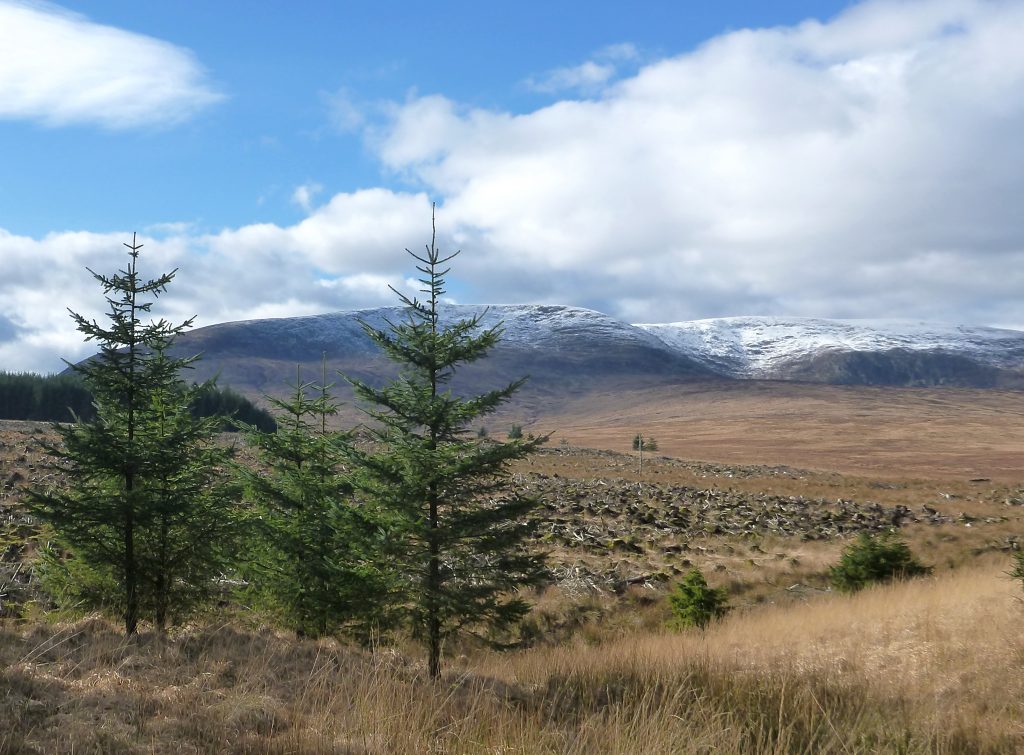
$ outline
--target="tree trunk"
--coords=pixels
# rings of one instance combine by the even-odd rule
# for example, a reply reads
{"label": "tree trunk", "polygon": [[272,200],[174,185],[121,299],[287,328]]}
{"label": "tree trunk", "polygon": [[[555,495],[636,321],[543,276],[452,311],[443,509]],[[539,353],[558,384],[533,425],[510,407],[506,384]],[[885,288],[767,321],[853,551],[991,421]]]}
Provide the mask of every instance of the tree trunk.
{"label": "tree trunk", "polygon": [[125,610],[125,628],[126,636],[136,635],[137,629],[138,617],[137,578],[134,554],[134,521],[133,512],[129,503],[129,509],[126,514],[125,520],[124,543],[124,550],[125,597],[126,601]]}
{"label": "tree trunk", "polygon": [[154,618],[155,628],[161,633],[165,631],[169,602],[170,579],[168,573],[170,557],[168,552],[169,546],[169,526],[167,514],[165,512],[161,517],[160,540],[160,552],[158,562],[159,571],[156,576]]}
{"label": "tree trunk", "polygon": [[440,674],[441,639],[440,596],[441,583],[440,566],[440,544],[438,540],[438,505],[436,491],[432,482],[429,504],[429,527],[428,538],[429,546],[428,579],[428,599],[427,603],[428,615],[428,645],[429,657],[428,666],[431,679],[438,679]]}

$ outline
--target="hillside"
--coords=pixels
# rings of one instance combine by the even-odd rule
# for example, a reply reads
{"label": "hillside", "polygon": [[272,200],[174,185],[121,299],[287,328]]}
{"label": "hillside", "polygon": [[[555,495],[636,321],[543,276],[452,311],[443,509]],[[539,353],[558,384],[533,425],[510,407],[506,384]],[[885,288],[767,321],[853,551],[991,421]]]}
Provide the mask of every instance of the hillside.
{"label": "hillside", "polygon": [[[627,390],[710,381],[757,380],[904,387],[1024,387],[1024,333],[1018,331],[906,321],[863,321],[748,317],[661,324],[630,325],[593,310],[561,306],[523,305],[449,305],[443,310],[445,322],[481,315],[483,327],[503,326],[503,339],[488,359],[461,370],[454,385],[457,391],[488,389],[508,378],[528,374],[532,379],[518,399],[521,406],[550,409],[579,394],[599,390]],[[221,376],[221,381],[251,396],[281,393],[294,378],[296,364],[301,365],[307,379],[319,374],[322,355],[326,355],[332,377],[336,370],[371,381],[395,374],[363,331],[361,321],[379,329],[405,315],[400,308],[390,307],[309,316],[223,323],[193,330],[180,339],[175,350],[182,354],[204,353],[196,377]]]}
{"label": "hillside", "polygon": [[[684,354],[676,353],[656,336],[592,310],[557,306],[451,306],[444,309],[442,323],[480,315],[482,327],[503,326],[503,338],[487,359],[461,368],[454,383],[455,391],[484,391],[526,374],[530,382],[517,400],[523,406],[539,408],[600,387],[637,387],[716,377],[711,370]],[[320,375],[322,355],[326,355],[330,379],[337,379],[336,371],[373,382],[394,374],[394,370],[364,332],[360,322],[386,329],[388,321],[399,321],[406,315],[400,307],[391,307],[299,317],[233,322],[200,328],[181,336],[174,349],[179,354],[203,353],[203,359],[196,366],[196,377],[220,376],[220,381],[253,396],[281,393],[295,379],[296,365],[301,365],[306,380]],[[345,396],[343,380],[339,391]]]}
{"label": "hillside", "polygon": [[1007,480],[1024,479],[1024,393],[1018,390],[852,386],[760,381],[718,381],[659,386],[627,391],[605,391],[576,396],[547,412],[536,414],[511,408],[508,414],[536,431],[554,431],[556,440],[564,437],[573,444],[626,452],[636,431],[656,439],[661,453],[685,458],[724,463],[780,464],[889,478],[922,477],[945,479],[989,478]]}

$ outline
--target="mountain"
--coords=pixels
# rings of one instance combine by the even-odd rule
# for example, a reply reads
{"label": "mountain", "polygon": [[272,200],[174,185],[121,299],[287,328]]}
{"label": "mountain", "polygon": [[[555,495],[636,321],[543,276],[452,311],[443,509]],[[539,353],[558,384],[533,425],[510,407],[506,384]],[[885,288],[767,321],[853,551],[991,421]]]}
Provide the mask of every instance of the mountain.
{"label": "mountain", "polygon": [[[673,323],[629,325],[592,310],[562,306],[520,305],[449,305],[443,309],[442,323],[481,315],[484,327],[502,324],[504,336],[489,358],[460,369],[453,384],[455,392],[478,392],[527,374],[531,378],[518,403],[547,408],[551,402],[593,391],[616,391],[694,381],[749,380],[798,381],[844,385],[1024,387],[1024,331],[892,320],[835,320],[765,317],[736,317]],[[180,337],[174,350],[179,354],[202,353],[194,378],[220,375],[221,382],[253,396],[285,393],[300,364],[304,381],[319,378],[322,353],[328,359],[329,379],[336,380],[336,370],[374,383],[396,374],[363,331],[361,321],[379,329],[404,317],[402,308],[392,307],[300,317],[230,322],[197,329]]]}
{"label": "mountain", "polygon": [[[442,310],[442,324],[479,315],[484,328],[502,324],[503,337],[487,359],[460,368],[452,387],[458,392],[488,390],[523,375],[530,375],[524,398],[538,400],[595,389],[658,384],[680,380],[715,379],[715,373],[693,357],[669,347],[659,336],[591,310],[561,306],[519,305],[449,305]],[[233,322],[200,328],[182,335],[175,344],[175,354],[203,353],[193,376],[199,380],[218,374],[222,382],[250,394],[281,394],[294,382],[297,364],[301,366],[304,381],[320,377],[321,355],[326,355],[331,380],[338,370],[367,381],[378,381],[396,373],[362,329],[361,321],[380,329],[405,317],[402,307],[390,307],[310,316]]]}
{"label": "mountain", "polygon": [[910,386],[1013,387],[1024,385],[1024,332],[986,327],[952,325],[906,320],[831,320],[807,318],[732,317],[665,324],[644,324],[636,326],[659,338],[679,354],[687,355],[720,375],[741,379],[788,380],[837,384]]}

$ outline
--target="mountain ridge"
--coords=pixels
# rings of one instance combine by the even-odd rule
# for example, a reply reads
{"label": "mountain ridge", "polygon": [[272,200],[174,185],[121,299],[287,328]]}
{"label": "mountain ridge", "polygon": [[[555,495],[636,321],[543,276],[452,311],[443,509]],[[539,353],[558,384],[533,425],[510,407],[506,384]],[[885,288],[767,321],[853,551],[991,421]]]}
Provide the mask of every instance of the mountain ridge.
{"label": "mountain ridge", "polygon": [[679,352],[688,353],[721,375],[741,379],[796,380],[826,383],[920,385],[962,384],[973,388],[1017,380],[1024,365],[1024,331],[907,319],[833,319],[761,316],[704,319],[664,324],[638,324]]}
{"label": "mountain ridge", "polygon": [[[616,384],[623,386],[698,380],[775,380],[854,385],[997,387],[1024,387],[1024,331],[908,320],[838,320],[786,317],[731,317],[667,323],[628,324],[594,310],[558,305],[448,305],[442,309],[442,323],[479,316],[482,327],[502,327],[502,338],[489,359],[460,370],[461,385],[469,390],[527,372],[542,394],[554,394]],[[203,352],[199,377],[220,374],[227,383],[257,392],[279,392],[296,364],[314,366],[326,354],[331,367],[363,379],[377,379],[395,372],[364,331],[362,323],[378,329],[405,318],[402,307],[382,307],[294,317],[230,322],[198,328],[183,335],[175,348],[181,353]]]}
{"label": "mountain ridge", "polygon": [[[659,337],[596,311],[555,305],[448,305],[442,309],[441,324],[479,316],[481,328],[502,327],[502,338],[486,359],[459,368],[453,386],[458,393],[487,390],[522,375],[530,375],[527,392],[538,398],[591,390],[598,386],[663,383],[675,380],[716,379],[714,372],[684,354],[673,351]],[[405,317],[402,307],[383,307],[295,317],[222,323],[189,331],[177,339],[173,351],[177,354],[203,353],[203,359],[196,363],[195,377],[201,379],[219,375],[224,382],[249,393],[280,393],[296,373],[296,363],[308,374],[318,374],[322,354],[326,356],[331,375],[337,371],[371,383],[394,375],[396,371],[363,330],[362,322],[378,330]]]}

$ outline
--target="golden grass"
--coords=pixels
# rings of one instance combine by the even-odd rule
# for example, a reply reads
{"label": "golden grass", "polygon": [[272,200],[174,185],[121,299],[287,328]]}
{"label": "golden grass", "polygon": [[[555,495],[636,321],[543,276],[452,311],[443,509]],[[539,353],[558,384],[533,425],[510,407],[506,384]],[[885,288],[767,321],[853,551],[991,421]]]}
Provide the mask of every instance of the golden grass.
{"label": "golden grass", "polygon": [[1024,477],[1020,448],[1024,438],[1024,392],[1012,390],[843,386],[757,381],[712,382],[584,394],[558,407],[532,416],[522,412],[512,418],[536,432],[551,431],[575,445],[625,451],[638,430],[657,440],[662,453],[685,458],[738,464],[781,464],[883,478],[921,477],[964,480],[976,477],[1018,481]]}
{"label": "golden grass", "polygon": [[[740,610],[705,633],[667,634],[658,629],[666,614],[657,592],[634,587],[621,597],[607,592],[570,598],[556,586],[539,596],[531,625],[549,637],[532,649],[501,654],[451,647],[452,662],[441,685],[429,683],[415,651],[367,651],[333,642],[298,641],[265,629],[243,629],[240,623],[191,628],[165,639],[151,634],[125,643],[115,627],[97,618],[59,625],[0,623],[0,753],[183,752],[324,753],[769,753],[866,752],[947,753],[1024,751],[1024,607],[1020,585],[1005,579],[1007,537],[1020,534],[1024,507],[1005,503],[1019,493],[1018,476],[989,484],[959,479],[905,479],[812,472],[777,475],[768,470],[733,477],[729,468],[711,474],[697,466],[649,459],[641,481],[746,491],[933,507],[955,519],[943,525],[915,524],[901,530],[916,554],[936,568],[936,578],[872,590],[852,597],[784,589],[795,583],[822,587],[826,570],[846,543],[766,536],[749,540],[734,537],[694,538],[687,553],[672,555],[650,547],[651,568],[666,569],[685,555],[717,586],[727,586]],[[558,452],[541,455],[517,470],[569,477],[641,480],[630,457]],[[5,449],[32,464],[37,448],[21,440]],[[887,476],[906,457],[880,449],[879,461]],[[941,460],[942,438],[932,432],[920,450]],[[782,460],[749,447],[748,462]],[[967,438],[967,455],[979,452],[980,432]],[[628,442],[630,421],[613,432]],[[841,451],[841,437],[825,451]],[[564,553],[568,565],[583,557]],[[910,402],[896,412],[921,408]],[[959,511],[981,521],[960,520]]]}
{"label": "golden grass", "polygon": [[1020,587],[991,566],[867,591],[851,597],[831,595],[800,605],[760,607],[733,615],[703,633],[603,633],[597,626],[568,644],[504,653],[477,651],[455,661],[439,684],[427,681],[421,661],[394,650],[365,651],[331,642],[298,641],[266,630],[243,630],[229,626],[189,629],[169,638],[148,635],[126,643],[109,624],[96,618],[65,625],[8,626],[0,635],[0,658],[7,667],[0,679],[0,752],[519,753],[667,753],[1016,752],[1024,748],[1024,643]]}

